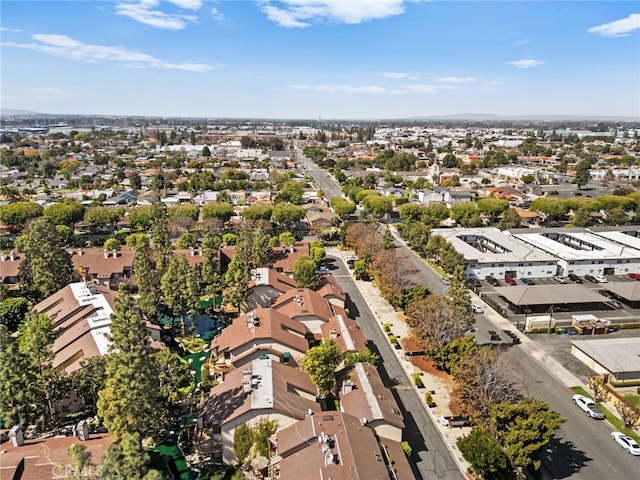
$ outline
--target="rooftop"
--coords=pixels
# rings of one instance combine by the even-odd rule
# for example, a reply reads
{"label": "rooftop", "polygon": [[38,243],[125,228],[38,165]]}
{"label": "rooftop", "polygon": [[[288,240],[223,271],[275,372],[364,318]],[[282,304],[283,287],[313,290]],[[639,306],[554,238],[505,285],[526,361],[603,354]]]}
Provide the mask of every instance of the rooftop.
{"label": "rooftop", "polygon": [[581,340],[571,341],[573,345],[593,359],[612,373],[631,372],[640,372],[640,343],[638,338],[632,337],[628,338]]}

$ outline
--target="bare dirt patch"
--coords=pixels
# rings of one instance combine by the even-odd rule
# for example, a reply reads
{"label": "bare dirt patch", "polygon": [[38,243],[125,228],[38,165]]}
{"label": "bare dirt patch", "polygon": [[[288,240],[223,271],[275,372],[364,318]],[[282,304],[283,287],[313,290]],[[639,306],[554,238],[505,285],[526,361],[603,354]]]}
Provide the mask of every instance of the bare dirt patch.
{"label": "bare dirt patch", "polygon": [[[428,359],[423,355],[413,355],[408,357],[413,366],[422,371],[427,375],[431,377],[432,381],[436,381],[451,394],[455,386],[455,383],[451,375],[437,368],[436,363]],[[415,352],[425,350],[421,343],[411,335],[400,339],[400,343],[404,351],[409,352]],[[457,402],[454,398],[450,398],[448,403],[449,407],[453,413],[458,413],[458,406]]]}

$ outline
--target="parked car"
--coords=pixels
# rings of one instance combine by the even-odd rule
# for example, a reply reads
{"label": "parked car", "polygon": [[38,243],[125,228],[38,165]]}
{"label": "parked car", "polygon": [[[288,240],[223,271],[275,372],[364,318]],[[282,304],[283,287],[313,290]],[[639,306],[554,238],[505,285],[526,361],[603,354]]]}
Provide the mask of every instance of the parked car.
{"label": "parked car", "polygon": [[586,281],[587,280],[594,283],[598,283],[594,275],[588,274],[587,273],[584,277]]}
{"label": "parked car", "polygon": [[486,279],[487,282],[493,286],[500,286],[500,283],[495,277],[491,276],[487,276]]}
{"label": "parked car", "polygon": [[577,394],[572,397],[572,402],[579,407],[590,417],[596,419],[604,419],[605,417],[603,412],[597,406],[595,402],[591,399],[582,395]]}
{"label": "parked car", "polygon": [[535,282],[533,280],[526,278],[521,279],[521,280],[523,284],[528,286],[533,285],[535,285]]}
{"label": "parked car", "polygon": [[610,305],[616,309],[622,309],[623,307],[623,305],[618,301],[613,299],[606,303],[609,305]]}
{"label": "parked car", "polygon": [[467,280],[467,285],[472,288],[480,288],[482,285],[480,281],[476,279],[471,279]]}
{"label": "parked car", "polygon": [[636,456],[640,455],[640,445],[632,438],[626,435],[621,432],[616,431],[611,433],[611,437],[623,448],[629,453]]}
{"label": "parked car", "polygon": [[566,284],[567,282],[567,280],[563,277],[559,276],[555,275],[557,276],[553,276],[553,280],[561,284]]}
{"label": "parked car", "polygon": [[601,275],[593,275],[594,278],[597,283],[607,283],[607,278]]}
{"label": "parked car", "polygon": [[441,281],[446,285],[450,285],[450,279],[446,277],[441,277]]}
{"label": "parked car", "polygon": [[450,427],[462,427],[470,425],[468,419],[458,416],[439,416],[439,421],[442,425]]}
{"label": "parked car", "polygon": [[568,279],[572,281],[574,283],[579,284],[583,283],[579,276],[573,273],[569,273],[571,274],[568,274]]}
{"label": "parked car", "polygon": [[484,312],[483,308],[480,305],[476,304],[471,304],[471,309],[474,314],[477,314],[484,313]]}
{"label": "parked car", "polygon": [[627,276],[633,280],[640,281],[640,273],[628,273]]}
{"label": "parked car", "polygon": [[322,275],[331,273],[330,272],[330,270],[326,267],[321,267],[316,270],[316,274]]}
{"label": "parked car", "polygon": [[513,278],[505,278],[504,281],[507,284],[511,286],[513,286],[517,285],[517,283],[515,279]]}

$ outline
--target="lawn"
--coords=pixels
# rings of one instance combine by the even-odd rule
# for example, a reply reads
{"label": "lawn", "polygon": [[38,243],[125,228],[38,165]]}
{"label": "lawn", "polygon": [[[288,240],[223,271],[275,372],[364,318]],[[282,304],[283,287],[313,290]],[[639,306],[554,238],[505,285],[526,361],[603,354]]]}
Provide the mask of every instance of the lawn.
{"label": "lawn", "polygon": [[[634,430],[627,428],[622,428],[622,422],[617,416],[612,413],[605,407],[600,404],[598,404],[605,415],[605,419],[616,429],[621,432],[633,438],[636,442],[640,443],[640,436]],[[593,399],[593,396],[584,389],[580,387],[572,387],[572,389],[575,393],[580,394],[586,397]]]}
{"label": "lawn", "polygon": [[640,409],[640,395],[628,395],[624,397],[626,401],[635,407]]}

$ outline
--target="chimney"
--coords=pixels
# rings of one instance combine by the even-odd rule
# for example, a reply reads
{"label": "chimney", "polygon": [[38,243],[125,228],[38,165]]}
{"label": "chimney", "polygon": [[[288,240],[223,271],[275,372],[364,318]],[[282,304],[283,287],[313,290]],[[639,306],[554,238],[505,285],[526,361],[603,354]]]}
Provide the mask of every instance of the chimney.
{"label": "chimney", "polygon": [[13,249],[10,253],[10,260],[12,261],[16,260],[15,250],[14,252]]}
{"label": "chimney", "polygon": [[105,259],[109,258],[109,251],[105,249],[104,252],[104,257]]}
{"label": "chimney", "polygon": [[3,253],[1,253],[0,256],[0,261],[4,262],[6,259],[6,255]]}
{"label": "chimney", "polygon": [[81,256],[83,255],[83,251],[82,248],[79,248],[78,251],[78,255]]}
{"label": "chimney", "polygon": [[119,250],[116,249],[112,250],[112,254],[113,258],[117,258],[118,256],[118,251]]}
{"label": "chimney", "polygon": [[337,339],[338,337],[338,331],[335,329],[331,329],[330,332],[330,338],[333,339]]}

